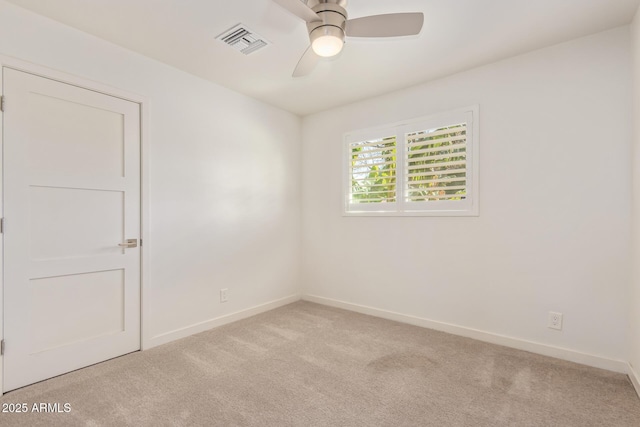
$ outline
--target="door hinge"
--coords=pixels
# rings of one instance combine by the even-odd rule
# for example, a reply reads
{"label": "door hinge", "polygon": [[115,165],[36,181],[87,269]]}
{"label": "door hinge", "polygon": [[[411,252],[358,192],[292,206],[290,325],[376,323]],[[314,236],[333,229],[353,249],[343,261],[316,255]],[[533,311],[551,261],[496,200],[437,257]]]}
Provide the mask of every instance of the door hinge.
{"label": "door hinge", "polygon": [[4,96],[0,96],[0,111],[4,112],[5,108],[5,100]]}
{"label": "door hinge", "polygon": [[6,341],[2,340],[0,342],[0,355],[4,355],[5,349],[5,342]]}
{"label": "door hinge", "polygon": [[4,233],[4,218],[0,218],[0,234]]}

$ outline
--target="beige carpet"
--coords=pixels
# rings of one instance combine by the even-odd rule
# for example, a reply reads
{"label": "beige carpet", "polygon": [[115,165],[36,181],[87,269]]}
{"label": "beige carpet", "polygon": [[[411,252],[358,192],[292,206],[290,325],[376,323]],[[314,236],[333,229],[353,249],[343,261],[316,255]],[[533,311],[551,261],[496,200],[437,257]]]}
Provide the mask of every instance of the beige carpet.
{"label": "beige carpet", "polygon": [[0,425],[9,426],[344,426],[640,426],[640,402],[626,376],[438,332],[305,302],[298,302],[270,312],[150,350],[131,354],[9,393],[0,399],[0,403],[55,403],[72,405],[69,413],[0,414]]}

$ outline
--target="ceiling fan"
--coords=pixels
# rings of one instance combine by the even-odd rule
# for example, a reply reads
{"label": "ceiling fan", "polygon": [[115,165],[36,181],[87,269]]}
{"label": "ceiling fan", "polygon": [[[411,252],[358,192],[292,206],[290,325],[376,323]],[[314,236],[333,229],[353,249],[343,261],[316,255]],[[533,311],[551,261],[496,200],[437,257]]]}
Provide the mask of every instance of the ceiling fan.
{"label": "ceiling fan", "polygon": [[315,67],[321,57],[332,57],[341,52],[345,42],[345,37],[392,37],[416,35],[420,33],[424,20],[424,13],[399,13],[368,16],[349,20],[346,8],[348,0],[307,0],[306,4],[300,0],[273,0],[279,5],[304,20],[307,24],[311,46],[307,49],[298,63],[293,73],[293,77],[300,77],[309,74]]}

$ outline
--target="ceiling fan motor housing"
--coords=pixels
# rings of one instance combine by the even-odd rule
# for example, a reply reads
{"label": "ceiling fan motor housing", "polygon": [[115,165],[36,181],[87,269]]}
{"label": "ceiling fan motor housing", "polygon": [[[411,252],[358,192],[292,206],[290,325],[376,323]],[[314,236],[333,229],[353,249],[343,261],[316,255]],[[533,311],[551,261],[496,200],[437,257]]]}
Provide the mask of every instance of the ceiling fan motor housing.
{"label": "ceiling fan motor housing", "polygon": [[331,36],[340,38],[344,43],[346,23],[348,16],[346,9],[347,0],[310,0],[308,4],[317,14],[322,20],[308,22],[307,25],[310,39],[312,43],[321,36]]}

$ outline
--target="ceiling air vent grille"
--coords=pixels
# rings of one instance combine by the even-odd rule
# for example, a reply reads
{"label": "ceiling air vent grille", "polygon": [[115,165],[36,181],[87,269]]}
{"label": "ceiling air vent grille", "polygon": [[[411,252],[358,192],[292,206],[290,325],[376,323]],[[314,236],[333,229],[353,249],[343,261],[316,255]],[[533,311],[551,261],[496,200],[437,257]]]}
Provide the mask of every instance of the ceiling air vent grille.
{"label": "ceiling air vent grille", "polygon": [[269,45],[270,43],[242,24],[238,24],[220,35],[217,38],[240,52],[246,55],[250,54]]}

